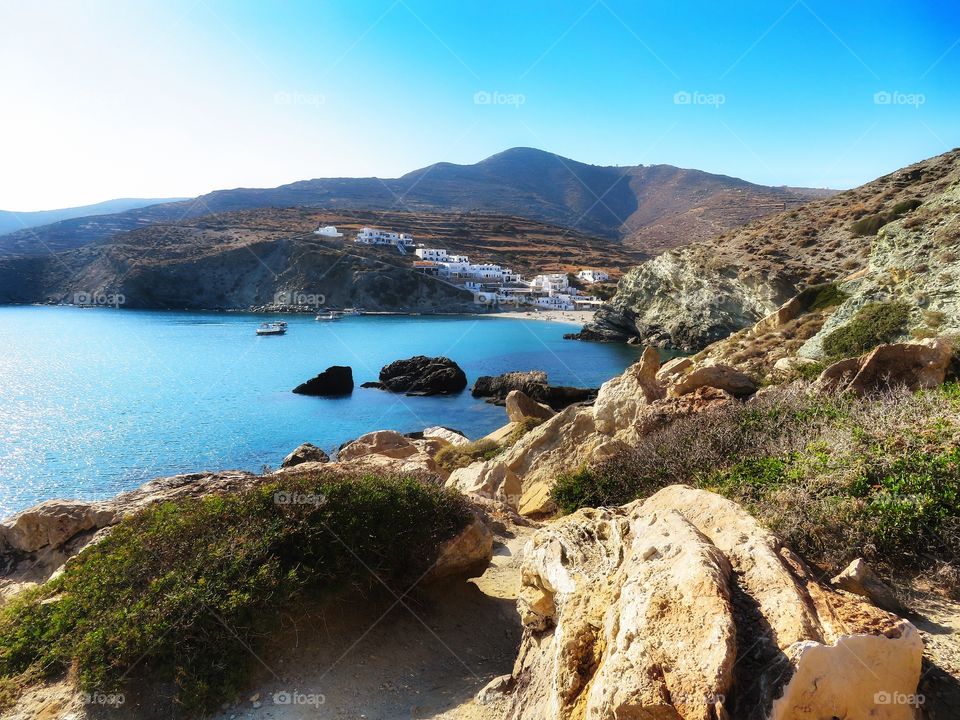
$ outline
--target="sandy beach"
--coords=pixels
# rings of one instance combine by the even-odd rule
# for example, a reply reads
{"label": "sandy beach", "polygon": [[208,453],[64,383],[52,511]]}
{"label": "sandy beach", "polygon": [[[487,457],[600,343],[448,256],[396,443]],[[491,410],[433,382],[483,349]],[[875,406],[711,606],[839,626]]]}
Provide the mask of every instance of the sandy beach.
{"label": "sandy beach", "polygon": [[551,321],[581,326],[593,320],[595,311],[591,310],[564,311],[558,310],[518,310],[512,311],[490,313],[478,317],[506,318]]}

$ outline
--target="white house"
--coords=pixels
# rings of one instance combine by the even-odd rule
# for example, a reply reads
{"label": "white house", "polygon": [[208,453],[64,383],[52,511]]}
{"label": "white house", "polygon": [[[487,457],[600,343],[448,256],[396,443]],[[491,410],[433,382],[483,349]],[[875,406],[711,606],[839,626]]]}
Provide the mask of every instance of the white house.
{"label": "white house", "polygon": [[577,274],[578,278],[588,283],[606,282],[609,278],[609,274],[602,271],[591,269],[581,269]]}
{"label": "white house", "polygon": [[537,306],[555,310],[574,310],[575,306],[571,296],[568,294],[558,293],[543,297],[538,297],[535,302]]}
{"label": "white house", "polygon": [[343,234],[339,232],[335,226],[322,226],[315,230],[313,234],[317,234],[321,236],[338,238],[343,236]]}
{"label": "white house", "polygon": [[546,293],[557,292],[566,292],[569,288],[569,277],[564,273],[553,273],[549,274],[544,274],[535,276],[529,285]]}
{"label": "white house", "polygon": [[412,236],[408,234],[382,230],[365,227],[356,235],[355,242],[363,244],[374,245],[391,245],[400,247],[411,246],[415,243]]}
{"label": "white house", "polygon": [[448,252],[446,249],[424,248],[420,247],[415,250],[415,255],[423,261],[440,262],[445,262],[449,260]]}

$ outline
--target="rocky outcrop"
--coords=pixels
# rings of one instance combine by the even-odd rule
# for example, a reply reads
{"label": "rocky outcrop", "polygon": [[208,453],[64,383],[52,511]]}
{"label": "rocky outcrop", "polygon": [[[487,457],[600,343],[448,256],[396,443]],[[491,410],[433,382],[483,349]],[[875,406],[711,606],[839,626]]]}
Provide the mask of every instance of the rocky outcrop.
{"label": "rocky outcrop", "polygon": [[598,390],[594,388],[582,388],[567,386],[553,386],[548,384],[546,372],[538,371],[510,372],[495,376],[482,376],[477,379],[471,391],[473,396],[488,398],[488,402],[501,405],[505,404],[507,395],[516,389],[537,402],[546,405],[557,412],[572,404],[591,401],[596,397]]}
{"label": "rocky outcrop", "polygon": [[297,386],[292,392],[298,394],[314,396],[335,396],[349,394],[353,391],[354,385],[352,370],[349,366],[331,366],[315,377]]}
{"label": "rocky outcrop", "polygon": [[876,606],[893,613],[902,614],[906,612],[893,590],[879,578],[862,558],[858,558],[850,563],[844,570],[830,580],[833,585],[845,591],[867,598]]}
{"label": "rocky outcrop", "polygon": [[424,579],[425,583],[451,577],[473,577],[482,573],[491,560],[493,552],[493,534],[484,521],[481,514],[475,512],[469,524],[458,534],[441,545],[435,562]]}
{"label": "rocky outcrop", "polygon": [[944,381],[954,355],[954,345],[949,339],[941,338],[912,343],[887,344],[879,346],[864,356],[841,360],[826,368],[818,379],[818,384],[824,388],[846,390],[860,394],[864,394],[893,387],[904,386],[912,390],[927,389],[940,386]]}
{"label": "rocky outcrop", "polygon": [[737,505],[709,492],[673,485],[646,499],[619,508],[583,510],[536,531],[523,553],[522,585],[518,606],[525,632],[511,680],[501,679],[497,687],[509,700],[508,717],[529,720],[569,720],[584,718],[668,718],[687,720],[726,718],[811,720],[834,717],[909,720],[913,708],[903,704],[885,704],[882,697],[916,694],[923,644],[918,631],[909,623],[846,594],[819,584],[800,560]]}
{"label": "rocky outcrop", "polygon": [[447,444],[454,445],[465,445],[470,442],[468,438],[458,431],[448,428],[440,426],[434,426],[424,429],[422,433],[423,438],[434,439],[438,439]]}
{"label": "rocky outcrop", "polygon": [[[380,370],[378,387],[389,391],[411,395],[428,395],[457,393],[463,390],[467,384],[465,373],[453,360],[443,357],[430,358],[425,356],[416,356],[408,359],[396,361],[385,366]],[[364,388],[372,385],[365,382]]]}
{"label": "rocky outcrop", "polygon": [[528,419],[547,420],[556,414],[551,408],[532,399],[520,390],[513,390],[506,396],[505,407],[510,422],[522,422]]}
{"label": "rocky outcrop", "polygon": [[669,393],[671,397],[678,397],[692,392],[702,387],[711,387],[725,391],[736,397],[746,397],[756,392],[758,388],[757,383],[747,375],[731,367],[722,365],[708,365],[695,368],[679,378],[670,388]]}
{"label": "rocky outcrop", "polygon": [[308,442],[300,445],[284,458],[281,464],[280,468],[287,468],[296,466],[306,462],[315,462],[324,463],[329,462],[330,458],[323,450]]}

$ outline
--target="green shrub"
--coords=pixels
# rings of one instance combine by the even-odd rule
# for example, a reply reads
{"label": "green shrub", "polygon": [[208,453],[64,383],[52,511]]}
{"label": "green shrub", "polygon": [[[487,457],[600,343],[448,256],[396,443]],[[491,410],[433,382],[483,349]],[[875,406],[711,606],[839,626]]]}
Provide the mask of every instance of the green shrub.
{"label": "green shrub", "polygon": [[837,283],[826,283],[808,287],[801,292],[798,297],[805,310],[810,311],[817,311],[839,306],[850,296],[840,288]]}
{"label": "green shrub", "polygon": [[544,420],[540,418],[531,417],[527,417],[517,423],[504,443],[504,447],[510,447],[532,430],[542,424]]}
{"label": "green shrub", "polygon": [[243,689],[252,656],[247,650],[272,628],[283,609],[295,600],[320,597],[350,585],[375,586],[381,581],[400,592],[418,578],[435,558],[440,544],[466,525],[469,516],[461,497],[411,477],[341,477],[313,475],[231,495],[184,500],[152,507],[118,523],[106,538],[77,556],[59,577],[18,597],[0,610],[0,676],[8,683],[24,676],[54,677],[73,667],[81,690],[119,692],[129,677],[176,688],[176,702],[192,709],[208,709]]}
{"label": "green shrub", "polygon": [[916,198],[912,198],[896,203],[891,210],[892,219],[900,218],[901,217],[909,212],[911,212],[922,205],[922,201]]}
{"label": "green shrub", "polygon": [[492,440],[481,439],[473,442],[461,445],[447,445],[440,449],[433,458],[443,468],[449,471],[465,467],[478,460],[490,460],[502,451],[502,447]]}
{"label": "green shrub", "polygon": [[889,222],[886,215],[882,214],[875,214],[866,216],[854,222],[851,226],[851,231],[854,236],[872,236],[876,235],[879,229]]}
{"label": "green shrub", "polygon": [[825,337],[823,343],[824,351],[829,358],[838,358],[858,356],[883,343],[892,342],[904,333],[909,314],[909,306],[899,302],[879,302],[866,305],[848,322]]}

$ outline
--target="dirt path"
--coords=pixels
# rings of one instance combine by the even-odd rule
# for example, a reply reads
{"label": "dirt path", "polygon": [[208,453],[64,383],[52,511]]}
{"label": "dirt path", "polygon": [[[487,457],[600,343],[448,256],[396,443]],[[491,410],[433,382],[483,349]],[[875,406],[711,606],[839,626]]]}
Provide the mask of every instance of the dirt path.
{"label": "dirt path", "polygon": [[521,635],[515,600],[521,577],[516,556],[533,530],[510,527],[509,537],[497,538],[494,561],[483,576],[469,582],[453,582],[433,587],[413,598],[405,597],[402,605],[395,605],[392,597],[376,602],[342,602],[288,622],[265,653],[252,690],[241,702],[224,709],[215,720],[298,720],[302,718],[392,720],[492,720],[503,715],[496,706],[480,707],[473,702],[474,695],[493,677],[511,672]]}

